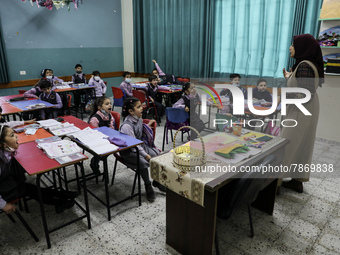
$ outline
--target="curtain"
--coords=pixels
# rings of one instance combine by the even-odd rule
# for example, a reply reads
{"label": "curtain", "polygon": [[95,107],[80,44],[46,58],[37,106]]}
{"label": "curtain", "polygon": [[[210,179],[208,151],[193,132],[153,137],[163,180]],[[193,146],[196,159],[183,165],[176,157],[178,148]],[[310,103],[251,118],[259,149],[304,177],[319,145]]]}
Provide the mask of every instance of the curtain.
{"label": "curtain", "polygon": [[155,68],[152,59],[156,60],[163,71],[167,74],[173,74],[177,76],[194,77],[204,77],[211,76],[213,71],[214,46],[213,42],[214,38],[214,11],[215,5],[213,0],[164,0],[160,1],[156,0],[134,0],[133,4],[134,10],[134,36],[135,40],[134,44],[135,56],[135,71],[139,73],[150,73]]}
{"label": "curtain", "polygon": [[295,0],[276,1],[268,0],[232,0],[228,1],[218,0],[216,3],[216,10],[215,57],[214,68],[215,76],[226,77],[231,73],[238,73],[247,77],[282,77],[282,68],[286,66],[288,59],[288,49],[290,45],[294,5]]}
{"label": "curtain", "polygon": [[[292,44],[294,36],[302,34],[308,33],[312,35],[316,38],[318,37],[320,26],[320,22],[314,20],[318,19],[323,0],[309,0],[307,5],[307,0],[296,0],[296,6],[293,23],[293,28],[291,36],[291,44]],[[289,67],[292,67],[295,62],[295,60],[290,57],[288,64]]]}
{"label": "curtain", "polygon": [[5,49],[5,44],[3,38],[1,21],[0,19],[0,83],[8,83],[9,81],[8,69],[7,65]]}

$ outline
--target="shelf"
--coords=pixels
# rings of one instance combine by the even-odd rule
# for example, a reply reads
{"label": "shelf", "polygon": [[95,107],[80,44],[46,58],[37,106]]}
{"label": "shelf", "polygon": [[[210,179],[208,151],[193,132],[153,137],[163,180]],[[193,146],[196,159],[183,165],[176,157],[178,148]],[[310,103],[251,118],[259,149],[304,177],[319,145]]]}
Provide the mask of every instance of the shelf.
{"label": "shelf", "polygon": [[319,21],[327,21],[340,20],[340,18],[327,18],[323,19],[319,19]]}
{"label": "shelf", "polygon": [[320,46],[320,48],[330,49],[334,48],[335,49],[339,49],[340,47],[340,46]]}
{"label": "shelf", "polygon": [[324,75],[333,76],[340,76],[340,72],[339,74],[335,73],[324,73]]}

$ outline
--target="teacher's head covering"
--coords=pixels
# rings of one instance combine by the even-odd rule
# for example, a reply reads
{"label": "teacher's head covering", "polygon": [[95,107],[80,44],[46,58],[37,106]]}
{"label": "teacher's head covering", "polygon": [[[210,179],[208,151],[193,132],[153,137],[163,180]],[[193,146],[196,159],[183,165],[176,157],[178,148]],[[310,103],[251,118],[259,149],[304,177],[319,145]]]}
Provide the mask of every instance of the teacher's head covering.
{"label": "teacher's head covering", "polygon": [[294,58],[296,59],[296,62],[292,69],[294,71],[300,62],[304,60],[308,60],[312,62],[316,67],[318,71],[320,77],[323,82],[324,74],[324,66],[322,54],[319,44],[313,36],[309,34],[301,34],[303,35],[294,36],[293,43],[294,48],[295,50],[295,54]]}

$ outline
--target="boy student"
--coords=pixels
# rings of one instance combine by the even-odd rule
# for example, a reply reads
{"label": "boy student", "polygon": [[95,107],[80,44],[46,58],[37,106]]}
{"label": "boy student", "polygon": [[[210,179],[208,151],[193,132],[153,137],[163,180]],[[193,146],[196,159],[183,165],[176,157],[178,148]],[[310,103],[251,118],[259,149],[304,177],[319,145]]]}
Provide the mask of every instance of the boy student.
{"label": "boy student", "polygon": [[[231,74],[230,75],[230,81],[231,85],[237,86],[240,90],[241,89],[244,95],[244,99],[247,99],[247,90],[244,88],[240,86],[240,82],[241,76],[239,74],[235,73]],[[225,88],[227,89],[223,89],[220,93],[221,96],[230,96],[231,93],[229,89]]]}
{"label": "boy student", "polygon": [[161,123],[161,118],[165,109],[165,107],[161,104],[162,100],[161,102],[162,97],[157,93],[159,89],[172,91],[171,89],[165,86],[161,86],[161,88],[158,84],[159,81],[156,75],[150,75],[148,79],[150,81],[147,83],[147,87],[146,87],[149,98],[151,101],[151,102],[155,104],[157,111],[157,120],[155,120],[159,123]]}
{"label": "boy student", "polygon": [[72,75],[72,82],[77,84],[80,83],[86,83],[86,76],[83,72],[82,69],[82,65],[80,64],[76,64],[75,69],[76,73]]}
{"label": "boy student", "polygon": [[58,115],[59,111],[62,107],[63,105],[60,96],[54,91],[52,91],[51,85],[49,81],[45,80],[43,80],[42,82],[41,80],[40,88],[42,92],[39,97],[39,99],[50,103],[56,105],[54,106],[56,107],[52,108],[43,109],[39,111],[41,120],[42,119],[51,118],[56,118]]}
{"label": "boy student", "polygon": [[259,100],[263,99],[268,102],[272,102],[272,97],[268,90],[266,89],[267,85],[267,81],[265,79],[261,78],[257,80],[257,87],[255,88],[253,88],[253,99],[257,99]]}
{"label": "boy student", "polygon": [[133,96],[132,90],[131,79],[131,73],[129,72],[125,72],[124,71],[123,76],[124,81],[120,84],[119,88],[122,89],[122,90],[124,94],[124,98]]}

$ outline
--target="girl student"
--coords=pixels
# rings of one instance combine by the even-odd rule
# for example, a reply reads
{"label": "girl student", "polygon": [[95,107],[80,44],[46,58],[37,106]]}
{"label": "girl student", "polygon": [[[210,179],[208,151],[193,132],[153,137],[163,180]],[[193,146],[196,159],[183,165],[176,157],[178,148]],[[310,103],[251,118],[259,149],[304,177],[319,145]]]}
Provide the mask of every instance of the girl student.
{"label": "girl student", "polygon": [[[196,112],[196,108],[199,102],[200,104],[201,102],[201,98],[199,94],[197,92],[194,84],[188,82],[183,85],[183,95],[173,106],[173,108],[184,108],[186,112],[190,113],[189,114],[189,118],[188,121],[191,127],[193,127],[199,132],[203,131],[205,127],[205,125]],[[191,134],[190,139],[193,140],[197,138],[197,136],[196,132],[191,132]],[[208,106],[213,104],[209,101],[207,101]]]}
{"label": "girl student", "polygon": [[[107,97],[103,97],[97,98],[94,103],[93,106],[92,112],[89,119],[89,124],[97,128],[98,127],[106,126],[110,128],[115,129],[115,120],[111,113],[112,107],[111,100]],[[99,161],[97,158],[93,157],[91,160],[90,166],[92,170],[96,175],[100,175],[99,166]]]}
{"label": "girl student", "polygon": [[[121,127],[121,132],[136,138],[143,141],[143,130],[148,129],[147,127],[143,127],[143,122],[142,115],[143,109],[141,103],[137,98],[133,97],[129,97],[124,100],[122,111],[122,115],[125,119]],[[150,182],[148,169],[149,165],[149,160],[154,156],[159,155],[159,151],[154,145],[153,147],[149,146],[144,142],[142,145],[137,146],[139,151],[139,155],[140,173],[145,185],[146,195],[148,201],[153,202],[155,199],[155,194]],[[137,153],[135,148],[128,150],[124,150],[120,152],[120,154],[126,162],[126,166],[134,169],[138,166],[136,166]],[[166,191],[165,187],[159,183],[153,180],[152,185],[162,191]],[[150,129],[150,126],[156,121],[151,119],[147,125]]]}
{"label": "girl student", "polygon": [[[27,196],[38,201],[37,187],[33,184],[25,182],[25,175],[23,170],[17,161],[12,159],[19,147],[18,137],[8,125],[2,124],[0,127],[0,209],[9,214],[16,211],[16,206],[10,203],[14,199]],[[75,203],[74,199],[78,196],[78,192],[63,191],[65,190],[58,191],[54,189],[46,188],[42,188],[42,195],[43,203],[51,205],[55,205],[55,209],[56,213],[61,213],[67,209],[73,207]]]}

